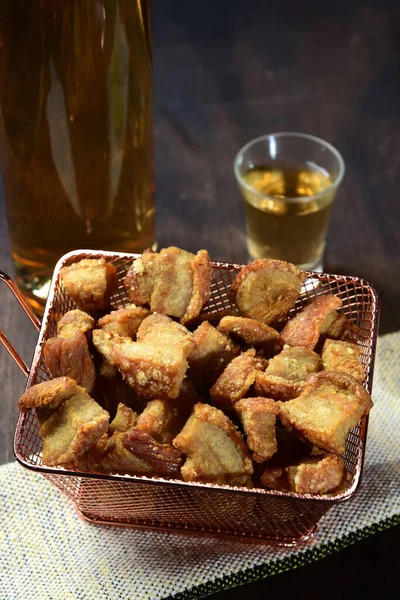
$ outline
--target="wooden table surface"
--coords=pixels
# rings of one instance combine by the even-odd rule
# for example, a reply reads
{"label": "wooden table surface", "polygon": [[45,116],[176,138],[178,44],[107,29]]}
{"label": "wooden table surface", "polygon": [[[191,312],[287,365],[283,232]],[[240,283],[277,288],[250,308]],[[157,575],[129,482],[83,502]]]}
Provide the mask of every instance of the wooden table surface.
{"label": "wooden table surface", "polygon": [[[382,298],[381,334],[400,329],[400,133],[400,4],[395,0],[339,0],[327,3],[316,0],[254,0],[245,3],[239,0],[153,0],[153,29],[157,236],[160,247],[173,244],[194,251],[205,246],[215,260],[242,262],[247,260],[244,231],[244,211],[232,171],[233,156],[244,143],[258,135],[280,131],[300,131],[324,138],[340,149],[346,164],[346,175],[334,206],[324,265],[327,272],[358,275],[375,284]],[[240,598],[247,593],[257,600],[273,594],[306,594],[307,598],[353,597],[357,592],[368,598],[396,596],[388,587],[400,568],[398,548],[400,527],[376,535],[318,563],[236,589],[214,594],[214,598]],[[13,460],[12,443],[17,414],[17,400],[24,388],[24,378],[4,349],[0,347],[0,380],[2,384],[2,406],[0,436],[0,463]],[[37,335],[4,286],[0,290],[1,326],[29,364]],[[0,269],[12,274],[3,202],[0,203]]]}

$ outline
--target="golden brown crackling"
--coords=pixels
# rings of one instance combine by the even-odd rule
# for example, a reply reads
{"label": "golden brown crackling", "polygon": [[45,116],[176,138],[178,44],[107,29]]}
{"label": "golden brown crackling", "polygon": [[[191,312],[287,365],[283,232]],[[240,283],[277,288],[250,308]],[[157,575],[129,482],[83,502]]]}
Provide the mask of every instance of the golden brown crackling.
{"label": "golden brown crackling", "polygon": [[279,409],[275,401],[271,399],[258,397],[252,398],[244,398],[235,403],[234,408],[242,423],[248,447],[252,453],[253,460],[260,463],[268,461],[277,451],[276,427],[275,429],[276,419]]}
{"label": "golden brown crackling", "polygon": [[322,358],[323,368],[328,371],[336,371],[346,373],[361,383],[363,382],[365,377],[364,368],[361,359],[361,353],[359,348],[357,345],[342,341],[326,339],[322,352]]}
{"label": "golden brown crackling", "polygon": [[211,264],[207,250],[200,250],[196,255],[172,246],[164,249],[157,253],[147,251],[135,261],[129,270],[125,280],[125,285],[132,301],[138,304],[149,304],[152,311],[179,318],[183,324],[197,318],[210,295],[211,271]]}
{"label": "golden brown crackling", "polygon": [[67,294],[76,304],[82,310],[88,312],[93,312],[109,308],[111,295],[118,289],[118,281],[117,272],[115,266],[108,262],[103,258],[98,259],[84,259],[61,269],[60,276],[64,288]]}
{"label": "golden brown crackling", "polygon": [[73,458],[71,461],[62,464],[62,466],[67,469],[83,471],[93,471],[98,470],[109,439],[108,433],[104,433],[94,445],[81,455]]}
{"label": "golden brown crackling", "polygon": [[49,411],[48,407],[44,408],[38,408],[37,412],[40,424],[40,433],[43,440],[42,460],[44,465],[53,466],[60,465],[73,461],[93,446],[108,429],[109,419],[109,414],[96,403],[83,388],[78,387],[78,391],[63,401],[54,411]]}
{"label": "golden brown crackling", "polygon": [[89,334],[94,328],[96,320],[87,313],[78,309],[74,309],[69,311],[63,315],[57,324],[57,337],[66,339],[75,335],[78,331],[84,334]]}
{"label": "golden brown crackling", "polygon": [[127,383],[139,394],[147,399],[162,398],[176,398],[179,394],[188,365],[182,347],[177,345],[165,346],[161,348],[157,344],[151,343],[132,342],[123,337],[123,340],[112,348],[112,364],[115,364]]}
{"label": "golden brown crackling", "polygon": [[328,454],[327,456],[311,457],[302,461],[299,465],[287,466],[286,470],[291,491],[301,494],[309,494],[320,495],[329,493],[339,488],[342,483],[345,476],[345,469],[343,461],[339,456],[332,454]]}
{"label": "golden brown crackling", "polygon": [[124,282],[124,285],[127,290],[130,300],[135,304],[141,305],[144,304],[150,305],[152,292],[156,276],[156,268],[158,255],[150,248],[145,250],[141,256],[134,260],[126,275]]}
{"label": "golden brown crackling", "polygon": [[275,329],[256,320],[245,317],[229,316],[225,316],[221,320],[217,328],[221,333],[238,338],[243,343],[249,346],[275,351],[279,351],[282,346],[280,335]]}
{"label": "golden brown crackling", "polygon": [[362,416],[368,414],[372,405],[372,401],[367,391],[353,378],[343,373],[323,371],[309,376],[305,388],[300,396],[287,402],[278,402],[280,419],[285,426],[293,429],[314,445],[327,451],[339,454],[344,454],[346,440],[350,429],[358,423]]}
{"label": "golden brown crackling", "polygon": [[92,357],[89,351],[88,343],[85,334],[77,330],[75,334],[66,338],[56,337],[48,339],[43,346],[43,353],[46,365],[50,374],[54,378],[65,376],[69,377],[73,379],[90,393],[93,391],[96,375],[95,368]]}
{"label": "golden brown crackling", "polygon": [[131,408],[120,402],[117,407],[117,411],[113,420],[110,422],[108,430],[111,436],[115,431],[125,432],[133,428],[136,424],[138,419],[138,415]]}
{"label": "golden brown crackling", "polygon": [[182,430],[174,440],[173,445],[181,451],[187,458],[181,470],[182,476],[185,481],[193,481],[232,485],[251,486],[251,476],[253,472],[253,466],[248,451],[241,434],[227,416],[217,408],[197,402],[191,415]]}
{"label": "golden brown crackling", "polygon": [[157,344],[161,347],[168,345],[177,345],[182,347],[186,358],[192,353],[196,345],[196,343],[192,333],[183,325],[174,321],[166,315],[157,313],[153,313],[146,317],[141,324],[137,333],[137,341],[140,342]]}
{"label": "golden brown crackling", "polygon": [[101,457],[98,469],[103,472],[136,474],[137,475],[146,475],[150,476],[155,475],[155,471],[147,461],[137,456],[125,447],[124,440],[125,442],[126,432],[120,432],[116,431],[107,441],[107,445]]}
{"label": "golden brown crackling", "polygon": [[184,379],[179,395],[175,400],[155,399],[150,401],[139,416],[135,429],[146,432],[158,442],[163,444],[172,442],[184,425],[190,414],[191,409],[196,402],[200,401],[190,381]]}
{"label": "golden brown crackling", "polygon": [[258,370],[266,369],[267,361],[257,356],[254,349],[250,349],[232,360],[227,366],[216,382],[210,390],[210,396],[213,402],[222,407],[228,409],[235,402],[245,396],[255,381]]}
{"label": "golden brown crackling", "polygon": [[254,391],[258,395],[267,398],[271,398],[277,400],[286,401],[298,397],[302,392],[305,386],[305,382],[299,381],[293,381],[274,375],[269,375],[265,372],[258,371],[256,375]]}
{"label": "golden brown crackling", "polygon": [[211,287],[210,285],[212,273],[211,261],[208,252],[205,250],[199,250],[192,262],[191,265],[193,277],[193,285],[191,298],[186,308],[185,314],[181,318],[181,323],[185,324],[193,320],[200,314],[203,307],[209,300],[211,293]]}
{"label": "golden brown crackling", "polygon": [[281,467],[267,467],[261,476],[261,483],[265,488],[281,491],[289,491],[289,484],[285,467]]}
{"label": "golden brown crackling", "polygon": [[284,401],[292,399],[300,395],[304,388],[307,377],[313,372],[317,372],[321,369],[322,365],[320,356],[308,348],[302,347],[286,347],[282,352],[271,359],[265,372],[260,372],[256,374],[255,391],[257,395]]}
{"label": "golden brown crackling", "polygon": [[141,306],[130,305],[114,311],[99,319],[98,326],[105,331],[135,339],[139,327],[145,318],[150,315],[150,311]]}
{"label": "golden brown crackling", "polygon": [[313,351],[305,347],[285,347],[281,353],[270,359],[266,370],[266,374],[284,378],[291,381],[305,381],[310,374],[320,371],[322,367],[321,357]]}
{"label": "golden brown crackling", "polygon": [[252,318],[269,325],[282,321],[295,303],[299,295],[303,281],[306,279],[306,274],[294,265],[286,262],[272,259],[260,259],[254,261],[242,268],[236,277],[231,288],[231,295],[237,306],[242,316]]}
{"label": "golden brown crackling", "polygon": [[115,333],[101,329],[95,329],[92,334],[93,343],[96,348],[104,358],[109,365],[115,366],[113,356],[113,348],[117,345],[126,341],[125,337]]}
{"label": "golden brown crackling", "polygon": [[195,384],[201,391],[206,392],[216,381],[231,360],[240,354],[240,347],[235,344],[229,337],[220,332],[207,321],[205,321],[193,332],[193,338],[195,341],[195,347],[188,359],[190,367],[190,376],[193,380]]}
{"label": "golden brown crackling", "polygon": [[59,405],[82,389],[74,380],[69,377],[59,377],[54,379],[42,382],[31,387],[23,394],[19,400],[19,409],[23,412],[33,408],[47,407],[49,410],[56,409]]}
{"label": "golden brown crackling", "polygon": [[124,435],[123,442],[126,449],[138,458],[145,461],[150,467],[155,474],[168,477],[180,477],[180,469],[183,462],[181,452],[170,444],[162,444],[156,441],[148,433],[135,429],[128,432]]}
{"label": "golden brown crackling", "polygon": [[317,344],[323,324],[328,315],[341,307],[342,301],[338,296],[330,295],[320,295],[312,300],[294,317],[287,322],[281,333],[282,341],[290,346],[303,346],[313,350]]}

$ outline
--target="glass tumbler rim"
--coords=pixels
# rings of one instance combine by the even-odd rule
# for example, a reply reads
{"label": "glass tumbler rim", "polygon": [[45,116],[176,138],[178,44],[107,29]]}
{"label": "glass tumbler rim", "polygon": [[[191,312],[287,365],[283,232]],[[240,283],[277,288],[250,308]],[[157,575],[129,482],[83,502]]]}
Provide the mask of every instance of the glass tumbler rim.
{"label": "glass tumbler rim", "polygon": [[345,172],[345,164],[342,156],[338,150],[330,143],[323,139],[313,135],[297,132],[281,132],[266,134],[254,138],[241,147],[237,153],[234,160],[234,173],[239,185],[243,187],[253,194],[263,199],[276,199],[276,197],[265,194],[259,191],[246,182],[243,178],[239,170],[244,153],[251,147],[262,141],[272,138],[281,138],[285,137],[300,138],[309,140],[325,147],[336,158],[339,167],[338,172],[333,182],[328,188],[309,197],[287,197],[281,200],[288,203],[307,202],[312,201],[329,193],[334,189],[338,187],[343,179]]}

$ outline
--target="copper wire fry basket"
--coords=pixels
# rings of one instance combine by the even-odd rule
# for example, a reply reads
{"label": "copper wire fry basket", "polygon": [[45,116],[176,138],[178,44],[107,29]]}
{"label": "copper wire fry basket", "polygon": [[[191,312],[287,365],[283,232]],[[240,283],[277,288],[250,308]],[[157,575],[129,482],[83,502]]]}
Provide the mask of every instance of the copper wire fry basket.
{"label": "copper wire fry basket", "polygon": [[[368,420],[365,416],[348,436],[344,460],[348,475],[346,489],[338,495],[313,496],[255,488],[251,489],[210,484],[187,483],[182,481],[127,475],[107,475],[90,472],[72,472],[60,467],[51,468],[42,464],[41,455],[42,442],[35,411],[20,415],[15,433],[14,450],[16,458],[22,466],[40,472],[73,502],[78,513],[82,518],[93,523],[195,534],[211,534],[252,541],[291,545],[304,541],[311,536],[322,516],[333,506],[352,497],[360,482],[364,456]],[[111,299],[112,309],[119,309],[130,302],[123,284],[126,273],[136,255],[98,251],[80,250],[65,255],[56,266],[41,327],[15,284],[5,274],[1,278],[12,290],[32,321],[40,330],[30,371],[1,332],[0,339],[28,376],[27,388],[50,378],[42,356],[42,346],[47,339],[56,335],[57,322],[65,312],[77,307],[66,295],[60,282],[60,269],[84,258],[104,258],[116,265],[120,286]],[[358,327],[358,340],[366,373],[365,386],[371,393],[379,314],[379,303],[376,291],[369,283],[355,277],[310,273],[292,313],[296,313],[314,295],[333,293],[342,298],[344,314]],[[230,285],[242,266],[223,263],[213,263],[212,295],[201,316],[209,319],[234,308],[229,297]]]}

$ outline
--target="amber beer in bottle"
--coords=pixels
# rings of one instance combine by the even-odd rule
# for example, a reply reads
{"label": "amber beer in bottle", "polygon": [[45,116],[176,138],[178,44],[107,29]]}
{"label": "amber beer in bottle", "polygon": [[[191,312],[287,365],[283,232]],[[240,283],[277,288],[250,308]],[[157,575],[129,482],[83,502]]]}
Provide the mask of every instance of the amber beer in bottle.
{"label": "amber beer in bottle", "polygon": [[73,249],[82,248],[138,252],[154,243],[154,208],[150,26],[150,8],[147,0],[3,0],[0,4],[0,156],[12,254],[18,281],[37,310],[46,297],[53,268],[60,256]]}

